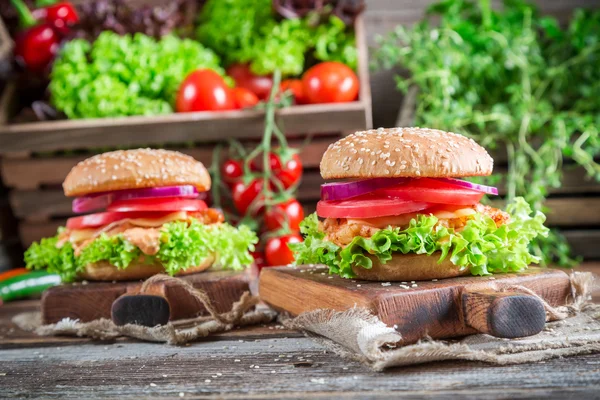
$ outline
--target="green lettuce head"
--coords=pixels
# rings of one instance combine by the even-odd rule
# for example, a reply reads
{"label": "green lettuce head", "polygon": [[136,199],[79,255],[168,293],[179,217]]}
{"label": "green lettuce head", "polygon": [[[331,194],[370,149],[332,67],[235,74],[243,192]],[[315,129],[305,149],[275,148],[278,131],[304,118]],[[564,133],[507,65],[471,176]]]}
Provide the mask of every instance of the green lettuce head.
{"label": "green lettuce head", "polygon": [[373,263],[369,255],[377,257],[381,263],[389,262],[394,254],[425,254],[431,256],[438,251],[440,255],[438,264],[447,258],[454,264],[462,268],[469,268],[472,275],[487,275],[495,273],[517,272],[525,270],[530,263],[537,263],[541,260],[530,252],[529,245],[537,236],[548,236],[548,228],[544,227],[545,217],[540,211],[533,214],[530,205],[522,198],[517,198],[505,209],[511,216],[509,223],[497,227],[493,219],[483,214],[474,214],[461,231],[437,225],[438,219],[432,215],[419,215],[417,219],[413,219],[406,229],[388,227],[378,231],[370,238],[358,236],[345,247],[341,247],[325,239],[325,233],[319,230],[317,214],[309,215],[301,224],[301,231],[305,238],[304,242],[289,245],[294,253],[296,264],[323,264],[329,267],[330,272],[346,278],[354,277],[352,266],[358,266],[368,269],[372,268]]}

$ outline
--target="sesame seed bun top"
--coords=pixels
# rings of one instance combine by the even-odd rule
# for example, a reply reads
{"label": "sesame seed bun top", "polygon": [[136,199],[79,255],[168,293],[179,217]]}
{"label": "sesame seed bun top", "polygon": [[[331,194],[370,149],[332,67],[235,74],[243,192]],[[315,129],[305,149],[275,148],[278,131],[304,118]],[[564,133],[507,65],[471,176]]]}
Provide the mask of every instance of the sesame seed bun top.
{"label": "sesame seed bun top", "polygon": [[484,148],[471,139],[459,134],[439,130],[414,127],[416,128],[382,128],[354,133],[330,145],[322,157],[320,168],[321,174],[324,179],[391,177],[431,177],[435,178],[446,177],[484,176],[492,174],[493,160]]}
{"label": "sesame seed bun top", "polygon": [[66,196],[80,196],[93,193],[118,190],[185,185],[193,185],[200,191],[206,191],[210,189],[211,183],[210,175],[202,163],[189,156],[174,151],[147,149],[137,149],[133,150],[120,150],[97,155],[80,162],[70,171],[63,184],[63,188]]}

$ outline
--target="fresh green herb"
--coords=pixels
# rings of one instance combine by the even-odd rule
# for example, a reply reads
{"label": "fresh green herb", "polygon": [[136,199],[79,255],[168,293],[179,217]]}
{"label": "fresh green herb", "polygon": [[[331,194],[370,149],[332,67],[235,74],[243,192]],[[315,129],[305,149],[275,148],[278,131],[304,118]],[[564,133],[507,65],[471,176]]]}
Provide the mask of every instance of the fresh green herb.
{"label": "fresh green herb", "polygon": [[273,12],[270,0],[208,0],[204,6],[200,15],[197,36],[202,43],[216,51],[228,65],[236,62],[249,63],[251,70],[257,74],[271,74],[277,69],[285,76],[300,75],[305,69],[306,55],[312,55],[316,59],[322,61],[338,61],[346,64],[355,70],[357,63],[357,54],[354,33],[347,29],[343,21],[337,17],[332,15],[322,23],[313,23],[311,16],[294,19],[277,20]]}
{"label": "fresh green herb", "polygon": [[173,112],[172,106],[180,84],[191,71],[200,68],[210,68],[224,75],[219,57],[211,50],[192,40],[178,38],[174,36],[166,36],[158,41],[141,33],[121,36],[106,30],[92,44],[82,39],[76,39],[66,43],[53,66],[49,88],[52,102],[57,109],[65,113],[69,119],[84,118],[95,118],[137,115],[159,115]]}
{"label": "fresh green herb", "polygon": [[26,267],[32,269],[46,269],[50,272],[60,274],[63,281],[73,281],[86,265],[105,260],[120,269],[126,268],[130,263],[143,257],[146,263],[159,263],[163,265],[167,273],[173,275],[191,266],[200,265],[202,261],[213,254],[215,257],[214,267],[235,270],[241,270],[252,263],[253,259],[249,252],[254,250],[254,245],[258,241],[255,234],[245,226],[235,228],[227,224],[204,225],[195,220],[190,223],[179,221],[165,224],[161,229],[160,246],[157,255],[149,256],[144,254],[121,235],[110,236],[102,235],[81,250],[79,255],[75,256],[71,243],[68,242],[57,248],[58,236],[43,239],[38,243],[33,243],[25,253]]}
{"label": "fresh green herb", "polygon": [[[550,189],[561,186],[563,163],[571,159],[584,168],[591,177],[600,180],[600,165],[593,160],[600,152],[599,126],[600,114],[600,12],[576,11],[568,28],[563,30],[553,18],[540,16],[534,6],[519,0],[506,0],[502,11],[492,11],[489,0],[446,0],[429,7],[427,19],[409,28],[399,27],[387,37],[379,39],[380,46],[375,55],[380,65],[387,68],[397,65],[409,70],[408,77],[396,76],[397,87],[406,93],[410,87],[418,88],[415,125],[458,131],[472,137],[486,147],[505,147],[508,154],[509,170],[504,178],[509,201],[521,195],[537,210],[541,210]],[[568,247],[560,235],[554,234],[534,243],[534,252],[550,262],[550,256],[563,265],[572,265]],[[439,22],[434,24],[429,18],[439,18]]]}
{"label": "fresh green herb", "polygon": [[470,270],[473,275],[486,275],[494,273],[517,272],[525,269],[532,263],[538,263],[540,259],[530,253],[528,248],[531,241],[540,236],[546,236],[549,230],[544,226],[545,216],[539,211],[533,214],[529,204],[519,196],[506,208],[511,217],[510,223],[498,227],[491,218],[482,214],[475,214],[460,232],[438,225],[438,219],[434,216],[419,215],[417,219],[412,219],[407,229],[393,228],[379,230],[371,238],[355,237],[351,243],[343,248],[325,239],[325,234],[319,230],[317,215],[313,214],[305,219],[301,225],[302,234],[306,235],[304,242],[290,245],[295,254],[296,264],[323,264],[328,266],[331,272],[346,278],[354,277],[352,266],[358,266],[368,269],[372,268],[372,261],[368,256],[377,257],[382,264],[390,260],[394,254],[424,254],[435,257],[439,253],[439,263],[449,256],[453,264]]}

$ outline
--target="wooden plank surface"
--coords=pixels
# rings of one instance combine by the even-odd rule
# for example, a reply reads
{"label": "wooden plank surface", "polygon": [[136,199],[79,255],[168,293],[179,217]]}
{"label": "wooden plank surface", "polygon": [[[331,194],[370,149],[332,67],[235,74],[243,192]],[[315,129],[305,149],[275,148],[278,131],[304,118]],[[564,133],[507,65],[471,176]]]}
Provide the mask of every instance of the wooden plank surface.
{"label": "wooden plank surface", "polygon": [[600,387],[600,367],[597,355],[591,355],[552,360],[540,363],[510,366],[495,366],[482,363],[448,362],[394,369],[384,373],[371,372],[366,366],[344,360],[306,338],[289,339],[260,339],[256,341],[227,341],[195,343],[188,347],[175,347],[158,344],[138,343],[95,344],[39,349],[13,349],[1,351],[0,385],[4,397],[77,399],[108,397],[121,399],[138,398],[179,398],[183,392],[183,398],[265,398],[269,399],[290,398],[350,398],[354,399],[409,398],[458,398],[469,399],[482,398],[505,399],[545,398],[554,399],[576,398],[595,399]]}

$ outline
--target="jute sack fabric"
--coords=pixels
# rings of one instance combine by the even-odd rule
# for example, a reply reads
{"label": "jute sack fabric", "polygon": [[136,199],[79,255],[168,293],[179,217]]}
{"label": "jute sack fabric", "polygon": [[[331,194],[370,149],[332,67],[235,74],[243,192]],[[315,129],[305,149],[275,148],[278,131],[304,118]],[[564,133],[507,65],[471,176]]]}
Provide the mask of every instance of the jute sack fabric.
{"label": "jute sack fabric", "polygon": [[[483,334],[472,335],[459,340],[447,341],[433,340],[425,338],[413,345],[399,346],[403,334],[384,324],[381,320],[364,309],[356,308],[341,312],[329,310],[318,310],[302,314],[294,318],[282,316],[281,321],[287,328],[303,330],[305,334],[336,353],[347,358],[360,361],[379,371],[392,367],[403,366],[445,360],[461,360],[480,361],[498,364],[515,364],[540,361],[547,359],[572,355],[600,352],[600,305],[588,303],[594,282],[593,274],[576,272],[571,275],[572,299],[569,305],[554,308],[544,302],[548,321],[543,332],[533,336],[519,339],[501,339]],[[527,291],[527,288],[512,287],[503,289]]]}
{"label": "jute sack fabric", "polygon": [[237,326],[245,326],[266,323],[270,322],[276,318],[276,312],[266,309],[252,310],[260,300],[246,291],[227,313],[218,313],[207,294],[181,279],[160,274],[152,277],[144,282],[142,289],[154,283],[169,281],[181,287],[203,304],[209,315],[190,319],[173,321],[161,326],[152,327],[130,324],[120,326],[116,325],[109,319],[99,319],[88,322],[79,322],[78,320],[64,319],[54,324],[41,325],[41,312],[23,313],[15,316],[12,321],[23,330],[30,331],[42,336],[68,335],[69,336],[88,337],[101,340],[111,339],[121,336],[126,336],[142,340],[156,342],[162,342],[174,345],[180,345],[211,334],[230,330]]}

